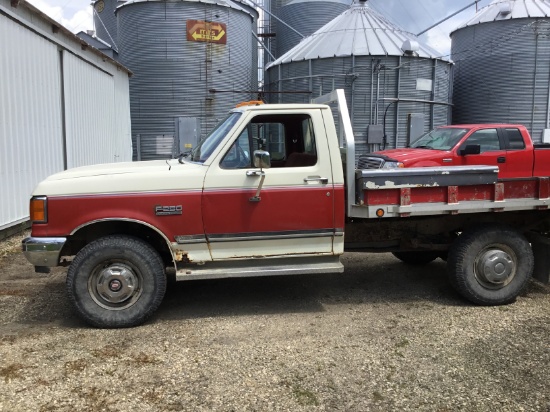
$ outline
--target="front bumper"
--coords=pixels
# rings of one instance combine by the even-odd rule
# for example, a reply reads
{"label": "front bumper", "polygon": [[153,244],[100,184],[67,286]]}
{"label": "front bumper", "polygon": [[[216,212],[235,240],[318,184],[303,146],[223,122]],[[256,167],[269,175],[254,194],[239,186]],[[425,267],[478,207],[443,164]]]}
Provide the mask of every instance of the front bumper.
{"label": "front bumper", "polygon": [[58,266],[61,251],[67,239],[63,237],[30,237],[22,240],[22,249],[25,256],[28,261],[35,266],[44,267],[51,267]]}

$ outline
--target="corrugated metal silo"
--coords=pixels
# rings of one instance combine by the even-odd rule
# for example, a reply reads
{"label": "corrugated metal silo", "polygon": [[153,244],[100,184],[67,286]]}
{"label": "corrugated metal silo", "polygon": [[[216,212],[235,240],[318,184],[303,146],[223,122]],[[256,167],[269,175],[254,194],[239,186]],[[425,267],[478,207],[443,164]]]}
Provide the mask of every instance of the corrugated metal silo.
{"label": "corrugated metal silo", "polygon": [[[411,116],[420,120],[420,127],[427,131],[434,126],[448,123],[450,119],[450,90],[449,85],[451,63],[438,57],[438,53],[427,46],[420,44],[416,36],[403,30],[369,7],[367,3],[359,1],[353,4],[349,9],[307,38],[267,67],[267,90],[271,102],[304,102],[338,88],[345,89],[359,154],[384,147],[389,148],[406,146],[408,137],[408,122]],[[376,129],[385,129],[386,141],[381,141]]]}
{"label": "corrugated metal silo", "polygon": [[[279,18],[300,32],[305,37],[310,35],[349,8],[352,0],[293,0],[279,9]],[[299,43],[303,39],[297,33],[279,24],[276,34],[277,42],[276,56],[281,56]]]}
{"label": "corrugated metal silo", "polygon": [[116,7],[124,3],[124,1],[118,0],[97,0],[93,3],[94,13],[93,19],[97,38],[98,37],[113,47],[115,50],[118,49],[117,38],[118,34],[117,21],[115,13]]}
{"label": "corrugated metal silo", "polygon": [[236,101],[252,99],[251,93],[242,93],[257,89],[257,62],[253,57],[257,46],[251,33],[257,17],[252,15],[237,4],[220,0],[147,1],[133,0],[117,8],[119,49],[120,60],[135,73],[130,80],[130,93],[133,141],[135,148],[141,147],[141,159],[167,158],[172,152],[172,142],[176,134],[176,123],[181,117],[199,119],[202,135],[208,132]]}
{"label": "corrugated metal silo", "polygon": [[469,21],[452,33],[452,57],[456,64],[453,75],[453,123],[477,123],[500,122],[524,124],[530,131],[535,141],[540,143],[542,130],[550,128],[550,88],[550,2],[545,0],[496,0],[481,10]]}

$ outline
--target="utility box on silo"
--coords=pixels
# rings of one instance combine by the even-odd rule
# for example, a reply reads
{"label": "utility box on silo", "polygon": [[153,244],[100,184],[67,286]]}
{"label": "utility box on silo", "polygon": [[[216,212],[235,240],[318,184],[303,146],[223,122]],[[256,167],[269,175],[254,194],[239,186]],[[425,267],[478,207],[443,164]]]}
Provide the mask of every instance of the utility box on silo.
{"label": "utility box on silo", "polygon": [[424,132],[424,114],[420,113],[409,113],[407,120],[407,145],[409,145],[413,142],[417,140]]}

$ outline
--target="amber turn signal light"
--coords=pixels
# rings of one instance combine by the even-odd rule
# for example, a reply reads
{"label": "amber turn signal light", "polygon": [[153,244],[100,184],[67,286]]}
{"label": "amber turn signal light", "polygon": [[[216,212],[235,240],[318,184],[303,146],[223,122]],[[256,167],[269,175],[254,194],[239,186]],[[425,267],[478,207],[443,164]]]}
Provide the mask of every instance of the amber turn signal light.
{"label": "amber turn signal light", "polygon": [[30,202],[30,219],[32,223],[47,223],[47,201],[46,197],[33,197]]}

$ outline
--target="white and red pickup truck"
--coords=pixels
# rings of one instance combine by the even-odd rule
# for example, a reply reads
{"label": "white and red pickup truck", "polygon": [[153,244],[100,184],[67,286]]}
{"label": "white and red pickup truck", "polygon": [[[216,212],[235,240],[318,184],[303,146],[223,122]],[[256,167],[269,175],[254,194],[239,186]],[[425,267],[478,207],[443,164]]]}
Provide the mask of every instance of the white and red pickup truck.
{"label": "white and red pickup truck", "polygon": [[499,180],[496,166],[461,166],[364,170],[355,167],[355,143],[342,90],[316,100],[338,103],[341,131],[337,133],[330,106],[320,103],[285,105],[253,104],[236,108],[191,152],[172,160],[112,164],[77,168],[50,176],[36,187],[30,203],[33,236],[23,241],[23,252],[38,272],[48,272],[51,266],[68,265],[67,292],[79,315],[96,327],[126,327],[141,324],[157,309],[165,294],[167,274],[179,280],[316,273],[336,273],[344,270],[339,258],[346,249],[391,252],[406,263],[427,263],[439,257],[447,259],[450,283],[467,299],[480,305],[510,304],[522,291],[534,272],[537,279],[548,282],[550,180],[547,176]]}

